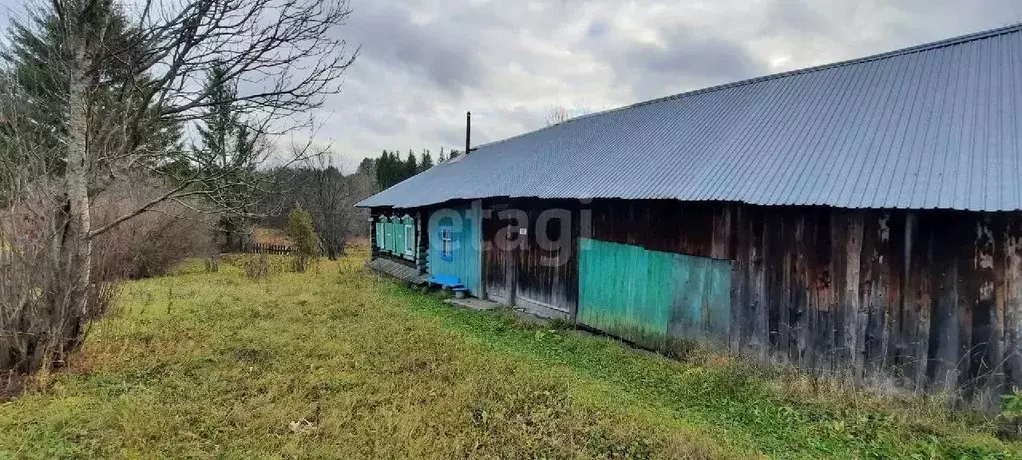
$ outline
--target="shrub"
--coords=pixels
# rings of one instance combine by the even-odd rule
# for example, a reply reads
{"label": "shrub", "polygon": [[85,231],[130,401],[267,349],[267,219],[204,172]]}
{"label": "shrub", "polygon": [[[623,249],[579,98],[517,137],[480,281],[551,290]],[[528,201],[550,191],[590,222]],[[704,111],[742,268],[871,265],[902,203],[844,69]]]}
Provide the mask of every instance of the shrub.
{"label": "shrub", "polygon": [[1022,389],[1014,388],[1011,393],[1001,396],[1002,404],[1002,410],[999,417],[1005,425],[1003,432],[1014,439],[1022,438]]}
{"label": "shrub", "polygon": [[[167,202],[158,206],[152,211],[131,219],[97,238],[94,245],[96,269],[110,279],[135,279],[165,275],[175,266],[189,258],[210,256],[216,253],[213,217],[201,213],[184,204]],[[98,195],[93,202],[93,217],[101,224],[116,218],[166,192],[161,187],[132,184],[116,184]]]}
{"label": "shrub", "polygon": [[112,277],[104,252],[93,251],[93,261],[99,267],[89,283],[61,276],[64,262],[59,246],[61,225],[66,219],[61,210],[61,196],[53,192],[59,188],[50,182],[48,177],[41,179],[18,193],[4,211],[5,218],[0,219],[0,298],[0,370],[11,376],[25,375],[63,366],[67,357],[82,344],[90,323],[106,313],[114,297],[113,285],[104,281]]}
{"label": "shrub", "polygon": [[260,254],[250,257],[246,257],[242,262],[242,268],[247,278],[252,279],[261,279],[270,276],[272,269],[269,255],[264,254]]}
{"label": "shrub", "polygon": [[294,252],[292,262],[292,268],[297,272],[305,272],[320,254],[320,240],[315,230],[311,214],[300,206],[296,206],[289,214],[287,233],[294,245]]}
{"label": "shrub", "polygon": [[218,273],[221,259],[219,255],[213,255],[204,259],[204,266],[206,274]]}
{"label": "shrub", "polygon": [[[67,220],[60,184],[47,176],[41,176],[36,180],[19,187],[5,205],[0,223],[0,329],[0,369],[18,376],[63,366],[68,356],[80,347],[89,329],[90,322],[104,315],[113,301],[117,280],[162,275],[187,257],[208,253],[212,234],[202,215],[184,203],[166,203],[121,224],[93,240],[91,255],[92,271],[89,278],[74,278],[67,276],[68,252],[80,249],[80,244],[63,242],[61,230]],[[109,184],[91,202],[94,229],[139,207],[166,192],[163,188],[140,181]]]}

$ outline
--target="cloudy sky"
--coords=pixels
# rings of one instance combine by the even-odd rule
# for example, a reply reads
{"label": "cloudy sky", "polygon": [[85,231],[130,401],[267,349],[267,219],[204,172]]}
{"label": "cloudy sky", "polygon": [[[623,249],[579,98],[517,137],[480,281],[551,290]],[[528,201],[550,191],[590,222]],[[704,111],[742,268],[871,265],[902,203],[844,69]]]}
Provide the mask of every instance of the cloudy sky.
{"label": "cloudy sky", "polygon": [[[322,125],[315,139],[331,144],[339,163],[350,172],[362,157],[379,155],[382,149],[406,151],[464,146],[464,111],[473,111],[473,143],[477,145],[541,128],[554,108],[562,107],[577,115],[737,80],[868,55],[1015,23],[1022,22],[1022,0],[351,0],[352,17],[339,31],[351,45],[362,45],[361,55],[346,76],[341,94],[331,97],[319,115]],[[0,0],[0,17],[22,9],[20,0]]]}
{"label": "cloudy sky", "polygon": [[449,0],[352,0],[353,15],[343,31],[349,42],[362,44],[362,55],[348,74],[341,94],[329,101],[325,126],[318,137],[329,139],[348,167],[366,155],[378,155],[381,149],[437,149],[463,145],[464,111],[473,111],[473,143],[489,142],[542,127],[553,107],[564,107],[574,112],[597,111],[721,83],[876,53],[1015,23],[1022,22],[1022,1],[1014,0]]}

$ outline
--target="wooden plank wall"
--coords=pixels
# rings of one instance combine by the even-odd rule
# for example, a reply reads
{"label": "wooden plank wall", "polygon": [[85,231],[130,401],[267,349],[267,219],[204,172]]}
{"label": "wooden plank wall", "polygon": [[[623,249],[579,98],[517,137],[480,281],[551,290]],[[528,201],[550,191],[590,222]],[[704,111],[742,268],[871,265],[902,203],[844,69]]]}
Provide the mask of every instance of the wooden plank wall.
{"label": "wooden plank wall", "polygon": [[723,260],[652,250],[632,245],[585,239],[581,242],[589,248],[579,254],[579,302],[577,320],[578,324],[598,329],[652,348],[668,349],[676,342],[672,339],[703,340],[726,343],[730,328],[730,296],[731,262]]}
{"label": "wooden plank wall", "polygon": [[513,296],[514,258],[514,252],[507,248],[511,244],[510,225],[510,219],[502,219],[497,216],[495,211],[491,209],[491,216],[484,219],[482,224],[484,241],[483,250],[483,282],[487,297],[493,300],[508,303],[513,302]]}
{"label": "wooden plank wall", "polygon": [[[559,218],[551,218],[549,214],[545,223],[541,218],[543,209],[529,206],[527,209],[529,226],[525,236],[525,244],[517,252],[515,267],[516,301],[525,300],[542,304],[563,312],[571,317],[577,309],[578,289],[578,260],[577,255],[578,239],[571,211]],[[551,239],[556,240],[547,243],[545,248],[537,237],[548,230]]]}
{"label": "wooden plank wall", "polygon": [[995,405],[997,395],[1014,385],[1022,386],[1022,215],[1015,213],[979,213],[944,211],[850,210],[819,207],[767,207],[722,203],[684,203],[669,201],[600,200],[592,204],[592,238],[635,245],[655,250],[733,260],[731,350],[765,360],[790,363],[820,375],[836,377],[879,387],[895,386],[916,391],[951,391]]}
{"label": "wooden plank wall", "polygon": [[[493,200],[484,205],[483,242],[484,251],[483,272],[486,285],[493,289],[495,298],[506,301],[529,301],[541,304],[572,317],[577,307],[578,291],[578,203],[548,200]],[[537,238],[540,232],[551,232],[550,241],[544,246]],[[561,210],[555,213],[549,212],[544,216],[544,212],[552,209]],[[518,229],[524,227],[526,235],[520,235]]]}

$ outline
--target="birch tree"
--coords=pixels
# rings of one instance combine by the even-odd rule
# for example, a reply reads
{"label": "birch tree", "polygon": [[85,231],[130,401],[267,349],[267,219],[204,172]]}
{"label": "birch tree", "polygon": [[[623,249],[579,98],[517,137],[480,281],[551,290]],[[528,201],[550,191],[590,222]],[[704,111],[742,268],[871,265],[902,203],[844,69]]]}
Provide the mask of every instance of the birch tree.
{"label": "birch tree", "polygon": [[[62,362],[80,343],[89,321],[100,313],[95,295],[107,286],[93,275],[93,239],[169,201],[182,203],[198,197],[215,208],[224,186],[247,187],[243,180],[214,180],[235,173],[229,168],[211,173],[197,168],[176,178],[165,192],[109,220],[94,222],[90,200],[103,183],[129,174],[166,175],[169,165],[183,161],[177,153],[148,147],[160,126],[193,123],[213,104],[209,87],[201,83],[216,66],[222,70],[225,79],[238,82],[237,91],[228,98],[240,115],[257,119],[267,135],[283,134],[310,124],[309,114],[322,105],[326,96],[340,91],[341,76],[359,54],[340,37],[340,30],[351,13],[346,0],[144,0],[121,5],[113,0],[49,0],[37,13],[55,18],[50,27],[58,49],[43,56],[42,64],[58,70],[66,79],[54,90],[64,109],[53,126],[20,116],[18,106],[42,103],[29,95],[25,82],[7,78],[5,90],[12,103],[3,106],[12,134],[3,142],[13,158],[28,162],[50,155],[61,166],[30,178],[23,164],[5,168],[11,177],[2,195],[12,200],[28,181],[45,197],[33,203],[35,220],[53,229],[40,252],[51,255],[52,280],[22,278],[29,288],[0,279],[0,302],[5,316],[16,308],[33,309],[42,320],[34,322],[30,334],[17,319],[5,323],[0,348],[0,367],[28,373]],[[113,62],[121,72],[116,80],[104,72]],[[47,136],[57,137],[51,147],[33,143]],[[5,244],[15,245],[17,238],[7,234]],[[28,23],[25,27],[41,32],[39,23]],[[124,25],[117,25],[119,10],[123,10]],[[17,301],[29,292],[32,302]]]}

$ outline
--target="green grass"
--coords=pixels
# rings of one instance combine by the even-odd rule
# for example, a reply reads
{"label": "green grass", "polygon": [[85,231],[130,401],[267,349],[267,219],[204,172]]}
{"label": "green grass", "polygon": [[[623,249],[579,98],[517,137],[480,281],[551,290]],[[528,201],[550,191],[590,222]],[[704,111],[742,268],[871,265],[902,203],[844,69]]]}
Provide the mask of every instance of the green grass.
{"label": "green grass", "polygon": [[247,280],[236,266],[224,264],[218,274],[203,274],[199,262],[172,276],[125,284],[117,310],[94,328],[82,353],[64,373],[41,377],[36,389],[0,407],[0,458],[756,458],[1019,458],[1020,445],[999,442],[992,434],[993,424],[941,408],[938,402],[871,397],[836,384],[809,379],[795,372],[747,365],[696,353],[681,363],[629,348],[611,340],[568,329],[527,325],[504,313],[483,313],[452,308],[438,294],[420,294],[363,269],[364,253],[340,262],[320,264],[316,271],[304,274],[280,273],[259,281]]}

